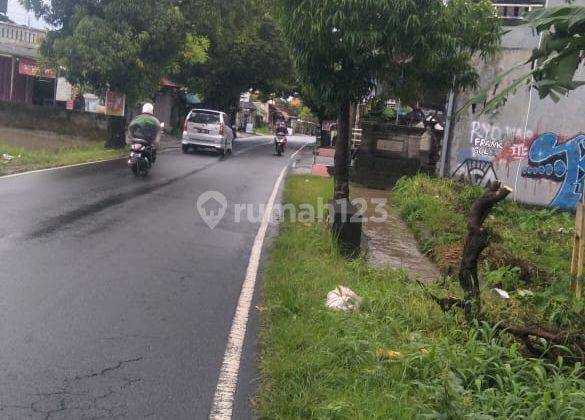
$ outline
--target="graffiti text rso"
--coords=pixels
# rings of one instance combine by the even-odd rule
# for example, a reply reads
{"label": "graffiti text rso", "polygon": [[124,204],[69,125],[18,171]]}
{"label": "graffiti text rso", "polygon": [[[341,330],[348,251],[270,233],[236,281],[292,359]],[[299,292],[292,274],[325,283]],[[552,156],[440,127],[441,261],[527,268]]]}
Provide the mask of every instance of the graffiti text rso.
{"label": "graffiti text rso", "polygon": [[473,156],[477,158],[492,158],[498,155],[508,142],[526,137],[531,137],[532,133],[529,129],[525,134],[523,129],[516,127],[511,127],[507,126],[503,127],[482,122],[474,121],[472,126],[470,142],[472,146]]}

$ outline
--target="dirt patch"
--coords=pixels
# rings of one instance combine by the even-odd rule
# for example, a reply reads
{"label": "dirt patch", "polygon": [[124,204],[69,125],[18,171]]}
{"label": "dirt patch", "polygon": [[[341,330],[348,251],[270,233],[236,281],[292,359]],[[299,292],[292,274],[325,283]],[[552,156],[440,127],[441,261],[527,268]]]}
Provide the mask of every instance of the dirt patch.
{"label": "dirt patch", "polygon": [[[497,245],[490,245],[484,252],[480,259],[480,263],[487,263],[491,269],[495,269],[503,267],[518,267],[520,270],[520,278],[527,283],[533,283],[538,280],[545,281],[547,277],[546,273],[539,269],[536,265],[515,256],[502,247]],[[457,274],[462,257],[463,245],[459,242],[438,247],[432,252],[431,256],[443,274],[452,276]]]}
{"label": "dirt patch", "polygon": [[437,247],[437,248],[432,251],[431,256],[441,272],[445,275],[455,275],[459,269],[460,262],[461,262],[463,248],[461,243],[454,243]]}

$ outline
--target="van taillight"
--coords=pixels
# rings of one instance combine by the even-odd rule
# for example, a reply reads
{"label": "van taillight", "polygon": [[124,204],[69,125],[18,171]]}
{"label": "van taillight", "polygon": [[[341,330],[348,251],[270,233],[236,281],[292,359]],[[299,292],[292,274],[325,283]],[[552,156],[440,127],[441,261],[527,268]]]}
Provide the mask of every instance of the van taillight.
{"label": "van taillight", "polygon": [[224,123],[220,123],[219,130],[219,135],[224,135],[225,127]]}
{"label": "van taillight", "polygon": [[187,131],[188,129],[188,119],[189,121],[188,116],[185,120],[184,125],[184,131]]}

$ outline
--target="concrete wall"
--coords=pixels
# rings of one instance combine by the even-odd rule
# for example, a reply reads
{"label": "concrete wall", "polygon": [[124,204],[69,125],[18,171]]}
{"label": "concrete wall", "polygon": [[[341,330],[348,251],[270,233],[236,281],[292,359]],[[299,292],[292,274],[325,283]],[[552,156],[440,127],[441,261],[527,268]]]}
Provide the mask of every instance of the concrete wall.
{"label": "concrete wall", "polygon": [[350,173],[352,182],[373,188],[388,189],[392,187],[398,179],[404,176],[413,175],[422,170],[420,149],[422,136],[426,130],[421,128],[401,126],[373,121],[365,120],[361,123],[362,133],[362,142],[355,164]]}
{"label": "concrete wall", "polygon": [[[478,115],[471,109],[465,110],[454,124],[448,151],[448,165],[450,174],[483,185],[497,178],[514,189],[513,199],[526,203],[568,209],[573,209],[582,196],[585,171],[585,135],[585,121],[582,117],[582,110],[585,105],[585,88],[572,92],[557,103],[549,99],[540,100],[537,92],[522,85],[495,116]],[[496,59],[481,66],[481,84],[484,88],[492,85],[495,75],[529,59],[532,48],[537,47],[540,39],[525,27],[515,27],[503,40],[504,49]],[[454,109],[459,109],[471,95],[466,93],[457,96]],[[530,70],[528,64],[501,84],[507,84],[517,75]],[[579,80],[585,80],[585,73],[581,67],[577,76]]]}
{"label": "concrete wall", "polygon": [[70,111],[62,109],[4,102],[0,102],[0,130],[4,127],[46,131],[64,135],[68,135],[95,141],[106,141],[108,136],[107,128],[108,126],[107,117],[105,115],[74,111]]}

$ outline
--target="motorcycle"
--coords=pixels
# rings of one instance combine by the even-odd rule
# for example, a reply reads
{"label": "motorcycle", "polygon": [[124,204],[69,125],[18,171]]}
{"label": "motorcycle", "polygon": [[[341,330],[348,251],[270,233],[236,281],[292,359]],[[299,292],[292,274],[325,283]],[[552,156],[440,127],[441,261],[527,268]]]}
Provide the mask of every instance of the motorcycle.
{"label": "motorcycle", "polygon": [[284,152],[286,143],[286,136],[280,133],[276,135],[275,140],[275,146],[276,152],[278,156],[282,156]]}
{"label": "motorcycle", "polygon": [[128,165],[135,176],[147,176],[149,172],[156,160],[156,150],[146,141],[136,139],[131,145],[131,150]]}
{"label": "motorcycle", "polygon": [[[130,147],[130,156],[128,161],[128,165],[134,175],[138,177],[142,176],[143,177],[147,176],[152,166],[156,162],[157,154],[156,147],[153,147],[151,143],[145,140],[139,139],[134,139]],[[164,128],[164,123],[160,125]]]}

